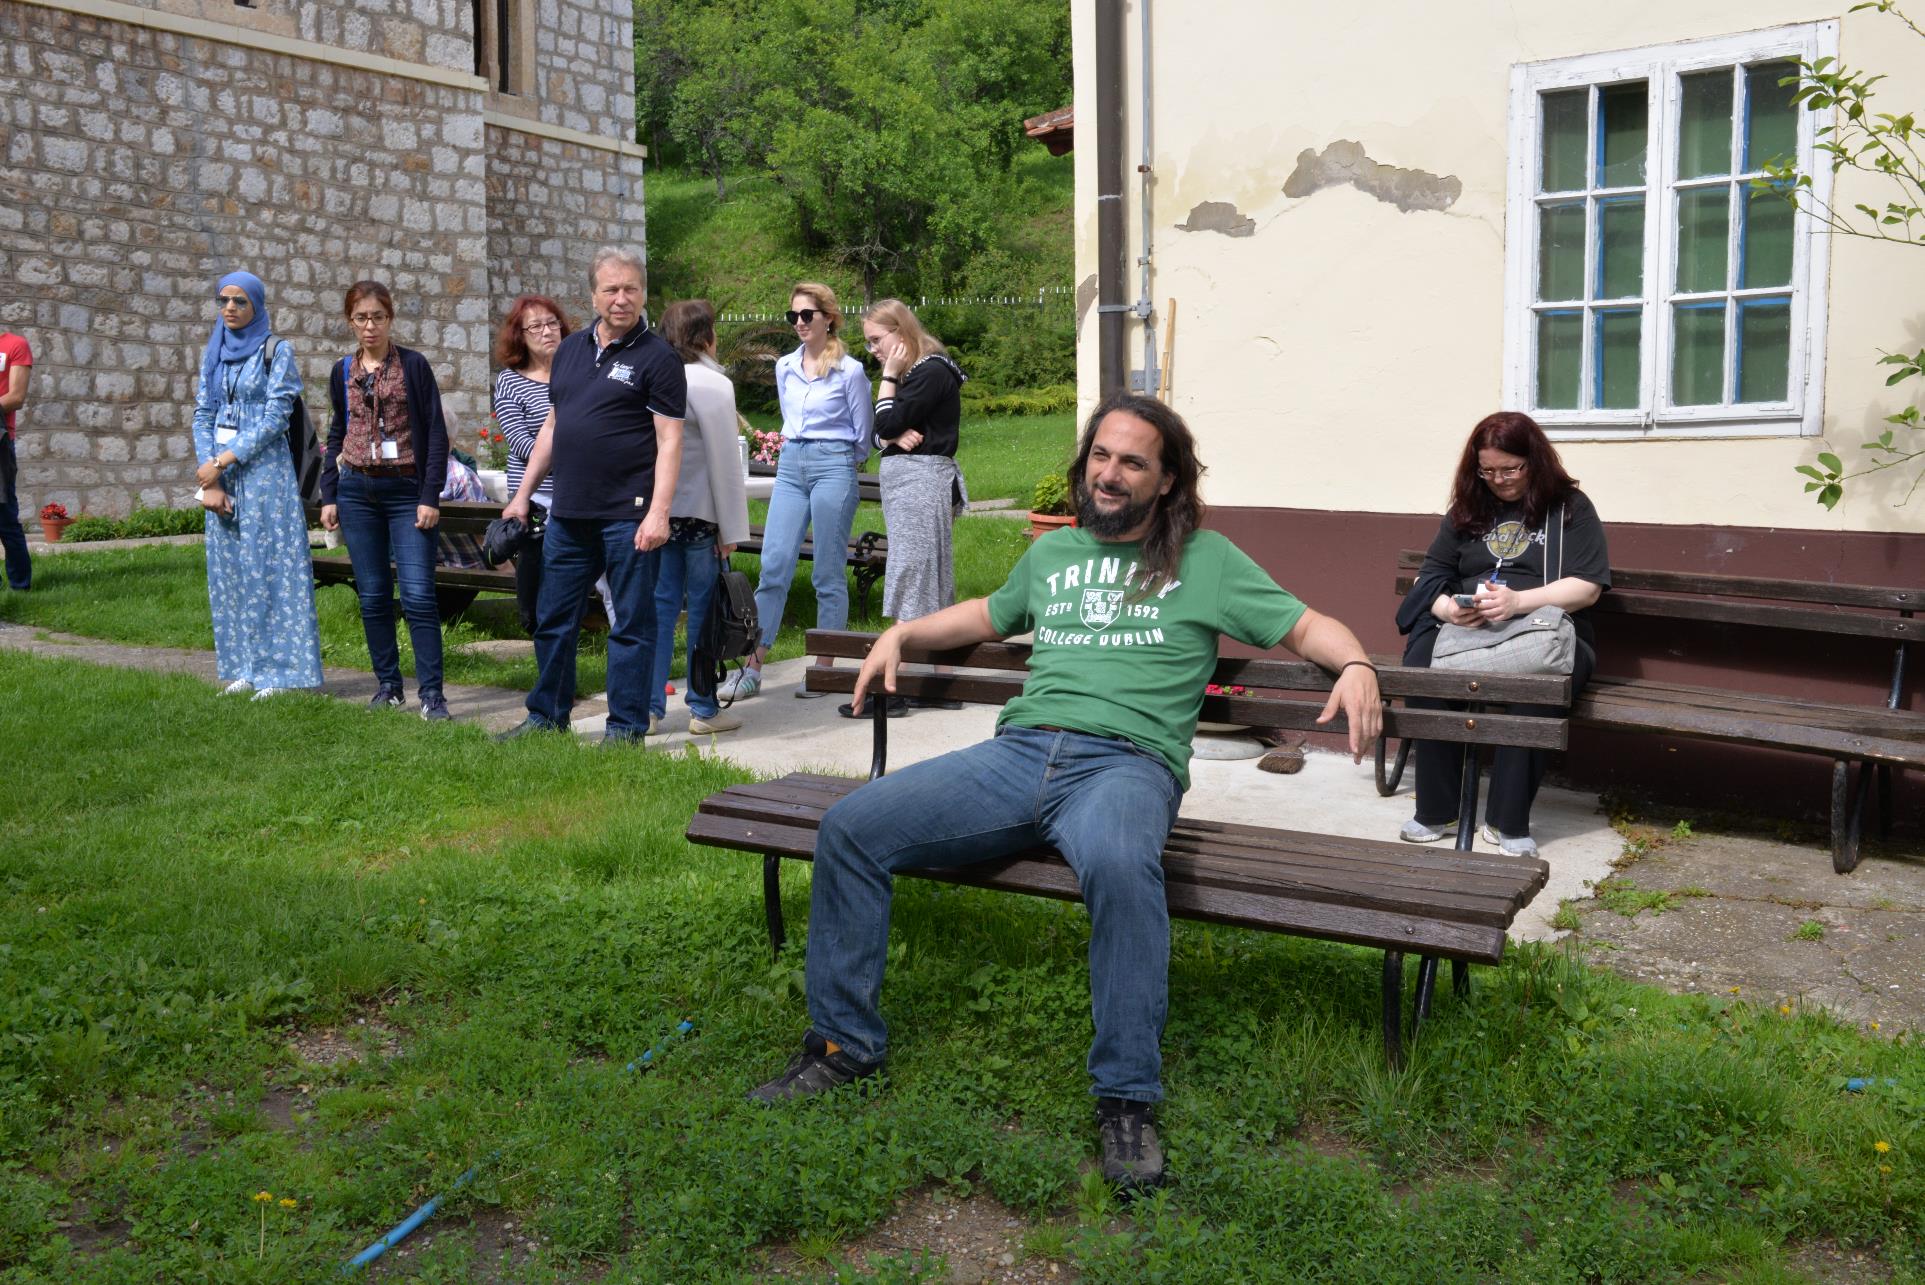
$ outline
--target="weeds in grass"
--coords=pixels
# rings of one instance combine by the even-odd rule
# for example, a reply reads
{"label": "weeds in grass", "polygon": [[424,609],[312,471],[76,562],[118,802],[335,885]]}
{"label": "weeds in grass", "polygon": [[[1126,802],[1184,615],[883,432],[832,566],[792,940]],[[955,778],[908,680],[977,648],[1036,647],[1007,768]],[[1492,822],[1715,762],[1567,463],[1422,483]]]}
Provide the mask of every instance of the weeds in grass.
{"label": "weeds in grass", "polygon": [[1668,891],[1643,889],[1628,878],[1613,876],[1595,884],[1594,895],[1608,910],[1627,918],[1634,918],[1644,910],[1659,914],[1677,908],[1677,900],[1710,897],[1710,891],[1696,885]]}
{"label": "weeds in grass", "polygon": [[1810,942],[1822,941],[1826,933],[1825,927],[1820,921],[1813,919],[1806,919],[1790,936],[1790,940]]}

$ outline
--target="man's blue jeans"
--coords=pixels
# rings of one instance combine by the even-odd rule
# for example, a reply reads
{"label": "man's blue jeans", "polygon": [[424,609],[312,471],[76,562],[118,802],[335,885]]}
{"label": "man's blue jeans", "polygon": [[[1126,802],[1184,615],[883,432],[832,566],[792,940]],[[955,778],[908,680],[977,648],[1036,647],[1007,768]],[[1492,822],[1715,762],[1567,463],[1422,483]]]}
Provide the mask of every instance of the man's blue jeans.
{"label": "man's blue jeans", "polygon": [[848,619],[847,545],[858,500],[857,469],[866,453],[851,442],[795,439],[783,445],[765,522],[760,578],[755,597],[764,648],[774,644],[805,535],[813,529],[814,541],[812,580],[816,596],[816,628],[844,629]]}
{"label": "man's blue jeans", "polygon": [[543,543],[543,565],[534,638],[539,674],[525,704],[531,718],[554,727],[567,727],[575,697],[576,653],[583,602],[598,578],[606,571],[617,618],[608,637],[607,659],[608,733],[644,737],[648,723],[648,684],[653,672],[654,592],[659,551],[640,552],[634,544],[638,520],[561,519],[550,514]]}
{"label": "man's blue jeans", "polygon": [[[676,622],[686,600],[686,649],[692,660],[708,617],[721,566],[714,537],[706,536],[688,543],[672,539],[661,548],[654,595],[655,625],[652,680],[649,690],[649,709],[652,716],[663,717],[668,709],[665,689],[673,659]],[[684,679],[685,701],[695,718],[707,719],[716,716],[720,706],[711,694],[704,696],[697,693],[691,680]]]}
{"label": "man's blue jeans", "polygon": [[341,531],[349,550],[372,667],[381,686],[401,691],[403,683],[394,620],[393,599],[396,579],[414,653],[418,693],[424,705],[441,697],[443,685],[442,633],[433,577],[436,554],[434,531],[415,528],[419,490],[416,479],[404,477],[371,477],[344,467],[340,470],[336,503]]}
{"label": "man's blue jeans", "polygon": [[1160,1040],[1166,1016],[1169,928],[1161,855],[1181,801],[1179,782],[1160,758],[1123,740],[1006,725],[993,740],[914,765],[861,787],[825,813],[817,838],[806,968],[808,1005],[814,1030],[866,1062],[883,1059],[887,1033],[879,1011],[894,872],[910,867],[959,867],[1046,843],[1061,853],[1076,874],[1091,918],[1089,969],[1095,1036],[1087,1061],[1094,1094],[1143,1101],[1160,1101]]}

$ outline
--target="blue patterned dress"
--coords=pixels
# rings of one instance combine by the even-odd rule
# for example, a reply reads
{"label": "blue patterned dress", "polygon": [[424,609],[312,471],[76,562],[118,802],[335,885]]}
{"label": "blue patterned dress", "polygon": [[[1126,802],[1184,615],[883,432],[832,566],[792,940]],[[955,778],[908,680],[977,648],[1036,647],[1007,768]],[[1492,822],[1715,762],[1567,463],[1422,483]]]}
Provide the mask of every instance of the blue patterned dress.
{"label": "blue patterned dress", "polygon": [[[197,462],[205,463],[226,449],[239,461],[222,476],[222,484],[235,505],[232,519],[205,513],[207,574],[219,678],[225,681],[245,679],[256,688],[318,688],[323,680],[307,530],[285,430],[293,400],[303,389],[291,346],[283,341],[277,348],[271,370],[264,366],[265,347],[241,362],[222,364],[215,379],[206,381],[197,398],[192,433]],[[238,412],[235,437],[217,442],[217,424],[230,387]]]}

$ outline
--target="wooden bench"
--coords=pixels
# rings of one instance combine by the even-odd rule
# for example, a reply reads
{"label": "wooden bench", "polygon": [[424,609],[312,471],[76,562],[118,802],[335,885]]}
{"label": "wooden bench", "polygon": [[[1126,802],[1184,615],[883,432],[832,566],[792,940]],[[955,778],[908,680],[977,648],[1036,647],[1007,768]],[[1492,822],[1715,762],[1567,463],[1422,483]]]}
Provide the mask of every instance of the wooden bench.
{"label": "wooden bench", "polygon": [[[868,616],[870,591],[886,572],[887,534],[880,531],[858,531],[851,534],[846,553],[847,567],[854,573],[859,603],[858,619]],[[764,527],[758,524],[751,527],[749,539],[738,544],[736,551],[761,557],[764,545]],[[798,550],[798,559],[804,561],[813,560],[815,546],[813,538],[806,538]]]}
{"label": "wooden bench", "polygon": [[[1457,851],[1180,817],[1165,851],[1164,868],[1170,915],[1382,949],[1382,1026],[1387,1056],[1394,1067],[1402,1062],[1405,955],[1420,956],[1408,1020],[1411,1037],[1429,1012],[1439,958],[1452,960],[1455,990],[1468,990],[1468,963],[1499,963],[1510,923],[1546,884],[1549,866],[1539,858],[1472,852],[1478,774],[1467,771]],[[1568,679],[1382,668],[1387,733],[1485,745],[1562,748],[1567,726],[1562,718],[1481,713],[1481,702],[1568,703]],[[828,807],[863,782],[796,772],[780,779],[733,787],[706,798],[686,831],[693,843],[762,854],[765,910],[772,949],[779,954],[784,940],[779,877],[782,859],[812,860],[818,822]],[[1263,728],[1311,729],[1332,684],[1331,675],[1306,661],[1221,660],[1214,681],[1250,694],[1205,697],[1203,718]],[[913,654],[914,661],[993,671],[989,673],[901,673],[899,694],[1000,704],[1021,692],[1029,648],[1019,644],[990,644],[953,652]],[[1077,878],[1057,853],[1040,848],[1011,857],[957,869],[903,872],[945,882],[1079,901]],[[874,642],[874,634],[811,630],[806,643],[810,655],[860,659]],[[811,666],[804,683],[810,691],[852,693],[856,668]],[[1472,702],[1468,711],[1413,710],[1389,706],[1388,697],[1423,696]],[[888,722],[874,700],[872,780],[886,769]]]}
{"label": "wooden bench", "polygon": [[[1832,758],[1830,825],[1834,869],[1845,874],[1857,865],[1868,797],[1874,779],[1878,783],[1880,833],[1890,833],[1895,768],[1925,768],[1925,714],[1903,709],[1908,644],[1925,635],[1925,624],[1914,615],[1925,602],[1925,588],[1900,588],[1613,567],[1612,587],[1592,609],[1603,617],[1639,617],[1678,622],[1710,622],[1808,635],[1818,658],[1826,642],[1855,637],[1891,642],[1893,653],[1889,693],[1883,706],[1729,690],[1718,687],[1598,674],[1570,709],[1573,726],[1660,734],[1815,754]],[[1399,559],[1398,594],[1407,593],[1424,558],[1422,551],[1404,550]],[[1400,746],[1395,770],[1385,775],[1381,746],[1379,789],[1393,791],[1410,747]],[[1617,661],[1606,644],[1600,648],[1600,664]]]}
{"label": "wooden bench", "polygon": [[[857,472],[858,502],[880,503],[881,495],[879,473]],[[773,478],[777,472],[777,465],[750,458],[748,462],[748,473],[750,477],[765,478]]]}

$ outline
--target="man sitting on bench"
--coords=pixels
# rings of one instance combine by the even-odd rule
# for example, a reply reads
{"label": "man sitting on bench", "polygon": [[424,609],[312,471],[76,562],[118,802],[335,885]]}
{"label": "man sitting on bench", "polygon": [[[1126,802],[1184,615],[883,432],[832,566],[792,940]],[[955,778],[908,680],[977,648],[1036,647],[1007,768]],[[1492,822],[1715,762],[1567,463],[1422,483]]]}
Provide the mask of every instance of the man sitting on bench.
{"label": "man sitting on bench", "polygon": [[1037,539],[997,592],[894,627],[879,637],[854,688],[858,710],[877,681],[892,693],[904,648],[955,649],[1034,630],[1029,676],[1021,696],[1006,704],[993,740],[914,765],[863,786],[824,814],[816,844],[806,979],[811,1028],[791,1065],[749,1096],[767,1102],[812,1095],[878,1072],[886,1052],[886,1031],[878,1010],[895,870],[966,865],[1048,844],[1074,869],[1091,916],[1090,977],[1095,1036],[1089,1055],[1106,1178],[1132,1188],[1156,1185],[1164,1169],[1151,1106],[1161,1099],[1160,1041],[1166,1015],[1169,930],[1161,858],[1187,779],[1191,740],[1222,635],[1265,649],[1281,644],[1340,675],[1318,722],[1344,712],[1357,761],[1372,748],[1382,723],[1377,677],[1356,637],[1342,623],[1307,608],[1220,534],[1197,530],[1203,512],[1194,439],[1182,419],[1158,400],[1124,393],[1107,399],[1090,415],[1071,471],[1080,524]]}

